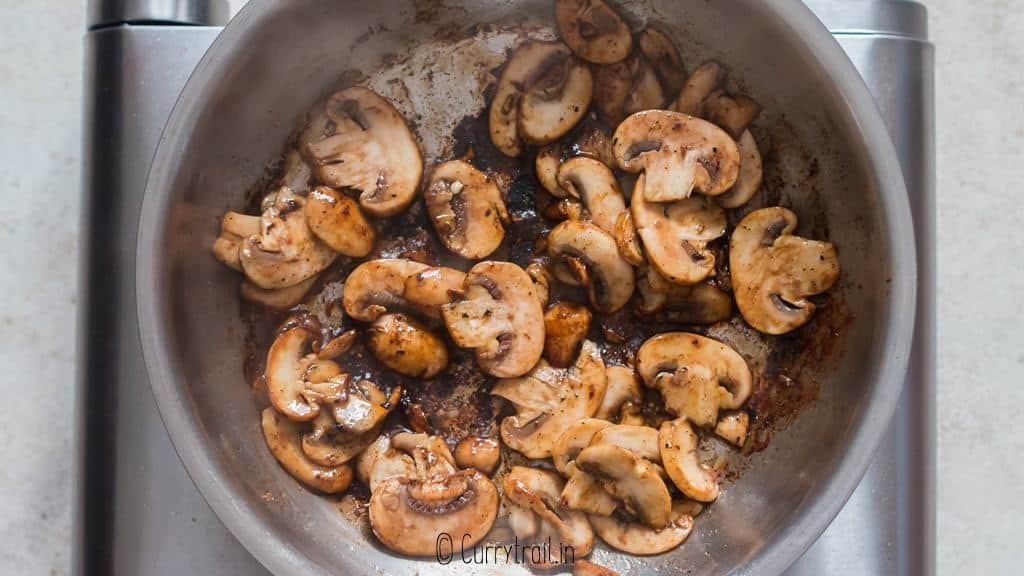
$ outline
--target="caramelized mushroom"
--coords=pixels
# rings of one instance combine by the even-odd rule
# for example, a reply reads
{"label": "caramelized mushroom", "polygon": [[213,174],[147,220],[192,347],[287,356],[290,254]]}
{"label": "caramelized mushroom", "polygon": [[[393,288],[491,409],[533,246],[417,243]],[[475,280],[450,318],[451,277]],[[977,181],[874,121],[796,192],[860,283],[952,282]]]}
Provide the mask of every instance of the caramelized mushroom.
{"label": "caramelized mushroom", "polygon": [[307,458],[301,448],[301,430],[300,425],[281,416],[272,408],[267,407],[262,411],[262,428],[265,440],[273,456],[288,473],[309,487],[328,494],[340,493],[347,489],[352,480],[352,469],[346,465],[327,467],[318,465]]}
{"label": "caramelized mushroom", "polygon": [[386,312],[409,305],[404,297],[407,278],[430,267],[410,260],[398,259],[379,259],[362,263],[350,273],[345,281],[342,301],[345,312],[351,317],[361,321],[372,322]]}
{"label": "caramelized mushroom", "polygon": [[377,233],[363,214],[357,202],[336,190],[321,186],[310,192],[304,210],[304,216],[312,232],[333,250],[347,256],[361,258],[369,254],[372,249]]}
{"label": "caramelized mushroom", "polygon": [[635,286],[634,269],[620,254],[617,244],[610,234],[593,224],[581,221],[567,221],[560,224],[548,234],[548,254],[557,262],[562,261],[567,257],[577,260],[585,266],[585,277],[591,303],[598,310],[605,313],[612,313],[622,308],[631,297]]}
{"label": "caramelized mushroom", "polygon": [[572,364],[577,355],[589,329],[592,315],[585,306],[573,302],[563,301],[551,306],[544,314],[545,334],[544,357],[553,367],[564,368]]}
{"label": "caramelized mushroom", "polygon": [[579,57],[596,64],[610,64],[623,60],[632,51],[632,37],[628,24],[603,0],[555,0],[555,17],[561,37]]}
{"label": "caramelized mushroom", "polygon": [[390,369],[409,377],[428,380],[433,378],[447,366],[449,357],[447,348],[443,340],[421,323],[403,314],[383,314],[371,325],[368,331],[367,348]]}
{"label": "caramelized mushroom", "polygon": [[464,160],[453,160],[442,164],[434,169],[429,185],[424,194],[427,210],[440,241],[452,252],[466,259],[479,259],[488,256],[501,244],[505,233],[503,223],[507,222],[509,217],[501,193],[493,180]]}

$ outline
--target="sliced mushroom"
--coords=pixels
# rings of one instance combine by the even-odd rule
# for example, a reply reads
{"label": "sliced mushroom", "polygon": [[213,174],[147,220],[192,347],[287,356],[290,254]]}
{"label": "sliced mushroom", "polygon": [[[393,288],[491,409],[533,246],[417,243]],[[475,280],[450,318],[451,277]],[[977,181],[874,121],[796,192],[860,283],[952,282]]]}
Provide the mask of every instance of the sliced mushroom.
{"label": "sliced mushroom", "polygon": [[640,523],[613,516],[609,517],[589,516],[593,529],[603,541],[613,548],[633,555],[651,555],[664,553],[677,547],[688,537],[693,527],[693,517],[689,514],[690,508],[687,504],[682,502],[673,504],[669,523],[664,528],[655,529]]}
{"label": "sliced mushroom", "polygon": [[313,164],[317,178],[332,188],[353,188],[360,191],[359,203],[367,213],[380,217],[392,216],[401,212],[414,200],[423,172],[423,162],[416,140],[401,116],[387,100],[370,90],[360,87],[352,87],[333,94],[326,104],[326,115],[333,124],[335,130],[327,138],[307,144],[305,152]]}
{"label": "sliced mushroom", "polygon": [[600,406],[594,417],[614,422],[618,419],[623,405],[627,402],[639,403],[642,399],[640,385],[633,369],[623,366],[610,365],[606,367],[606,390]]}
{"label": "sliced mushroom", "polygon": [[550,366],[542,360],[526,377],[500,380],[493,388],[491,393],[509,400],[516,407],[517,415],[504,418],[500,427],[502,440],[508,447],[521,453],[529,458],[550,458],[556,442],[569,425],[581,419],[591,417],[598,407],[605,390],[604,364],[596,344],[588,340],[584,342],[579,357],[574,365],[567,369],[558,369]]}
{"label": "sliced mushroom", "polygon": [[501,454],[500,442],[493,438],[474,436],[467,436],[457,443],[454,454],[455,460],[460,468],[474,468],[490,476],[494,472],[500,462]]}
{"label": "sliced mushroom", "polygon": [[318,277],[314,276],[297,284],[284,288],[272,290],[265,290],[248,281],[244,281],[241,286],[240,292],[243,298],[251,302],[257,303],[267,308],[280,311],[287,310],[301,303]]}
{"label": "sliced mushroom", "polygon": [[[534,536],[520,535],[529,539],[540,539],[551,538],[550,547],[554,555],[571,546],[573,556],[586,556],[592,551],[594,540],[593,532],[585,514],[569,509],[562,505],[560,498],[564,485],[562,479],[555,473],[544,470],[515,466],[508,472],[503,481],[504,493],[509,504],[532,512],[539,520],[539,528]],[[552,561],[559,563],[566,559],[554,557]]]}
{"label": "sliced mushroom", "polygon": [[738,176],[740,160],[737,144],[726,132],[709,122],[680,113],[661,110],[647,110],[631,115],[619,125],[613,138],[614,155],[620,168],[631,173],[645,172],[646,178],[643,186],[637,185],[634,195],[639,191],[648,202],[670,202],[689,198],[694,190],[708,196],[715,196],[725,193],[734,185]]}
{"label": "sliced mushroom", "polygon": [[610,314],[622,308],[631,298],[635,286],[634,269],[620,254],[616,243],[612,236],[594,224],[581,221],[566,221],[555,227],[548,235],[548,253],[557,262],[567,257],[574,258],[583,263],[589,281],[587,287],[592,305],[599,311]]}
{"label": "sliced mushroom", "polygon": [[421,433],[401,432],[392,437],[392,444],[395,448],[414,455],[419,450],[425,450],[425,455],[432,455],[445,461],[449,466],[442,468],[451,468],[456,465],[456,461],[448,446],[447,442],[442,437]]}
{"label": "sliced mushroom", "polygon": [[638,311],[643,314],[658,314],[660,319],[676,323],[706,325],[728,320],[732,314],[732,299],[727,293],[708,283],[702,283],[686,286],[669,282],[653,268],[649,266],[638,273],[637,289],[640,296],[638,303]]}
{"label": "sliced mushroom", "polygon": [[734,411],[722,415],[719,419],[714,429],[716,435],[730,443],[738,447],[742,447],[746,440],[749,427],[749,416],[746,412],[740,411]]}
{"label": "sliced mushroom", "polygon": [[569,477],[561,493],[561,503],[568,508],[589,514],[604,516],[611,515],[620,505],[619,501],[605,490],[601,485],[592,475],[579,469],[573,461],[566,466],[565,474]]}
{"label": "sliced mushroom", "polygon": [[386,312],[407,305],[404,295],[406,282],[409,277],[427,269],[427,265],[404,259],[379,259],[366,262],[355,268],[348,276],[345,282],[342,301],[345,312],[354,319],[371,323]]}
{"label": "sliced mushroom", "polygon": [[704,63],[695,70],[687,80],[676,101],[674,108],[678,112],[692,116],[699,117],[705,117],[707,101],[712,94],[717,91],[724,82],[727,74],[724,68],[718,62],[710,61]]}
{"label": "sliced mushroom", "polygon": [[584,115],[592,98],[593,82],[589,69],[576,60],[565,45],[559,42],[529,42],[516,49],[511,56],[498,82],[489,113],[489,127],[492,143],[507,156],[516,157],[521,154],[523,142],[540,145],[554,141],[569,131]]}
{"label": "sliced mushroom", "polygon": [[347,256],[359,258],[364,257],[373,249],[376,233],[373,227],[363,214],[357,202],[338,191],[327,187],[321,186],[310,192],[305,205],[304,216],[312,232],[333,250]]}
{"label": "sliced mushroom", "polygon": [[341,427],[332,416],[325,411],[321,411],[313,422],[313,430],[303,435],[302,440],[302,451],[311,461],[324,466],[338,466],[347,463],[355,458],[376,440],[379,435],[380,429],[379,425],[365,432],[352,432]]}
{"label": "sliced mushroom", "polygon": [[454,342],[462,348],[475,348],[478,365],[485,373],[501,378],[512,378],[523,375],[536,365],[542,354],[545,339],[543,313],[532,279],[522,268],[508,262],[480,262],[467,273],[461,300],[444,306],[442,310],[443,319]]}
{"label": "sliced mushroom", "polygon": [[591,312],[583,305],[567,301],[563,301],[552,305],[544,314],[545,332],[544,358],[553,366],[557,368],[565,368],[572,364],[577,357],[581,345],[588,333],[592,316]]}
{"label": "sliced mushroom", "polygon": [[590,445],[594,446],[609,445],[623,448],[642,458],[654,463],[660,463],[661,459],[658,444],[658,430],[647,426],[625,425],[614,425],[600,430],[593,436]]}
{"label": "sliced mushroom", "polygon": [[492,179],[464,160],[453,160],[437,166],[432,173],[429,186],[424,193],[425,204],[433,225],[442,243],[452,252],[464,258],[476,260],[488,256],[501,244],[505,234],[504,225],[509,218],[500,190]]}
{"label": "sliced mushroom", "polygon": [[346,465],[327,467],[318,465],[307,458],[301,448],[301,437],[302,433],[300,425],[280,415],[272,408],[267,407],[262,413],[262,428],[265,440],[273,456],[288,473],[307,486],[328,494],[340,493],[347,489],[352,480],[352,469]]}
{"label": "sliced mushroom", "polygon": [[678,94],[686,81],[685,67],[681,56],[675,44],[664,31],[654,28],[647,28],[639,34],[638,41],[641,52],[653,68],[666,93],[671,94]]}
{"label": "sliced mushroom", "polygon": [[595,77],[595,99],[599,115],[610,124],[618,124],[627,116],[636,112],[664,107],[667,97],[654,69],[641,55],[635,54],[624,60],[614,64],[598,67]]}
{"label": "sliced mushroom", "polygon": [[603,0],[555,0],[555,16],[560,35],[578,57],[596,64],[609,64],[621,61],[629,55],[632,50],[632,37],[629,26],[623,18]]}
{"label": "sliced mushroom", "polygon": [[418,312],[428,317],[440,319],[442,306],[450,303],[454,295],[460,294],[466,277],[465,273],[457,269],[445,267],[435,267],[426,269],[407,277],[404,288],[404,299]]}
{"label": "sliced mushroom", "polygon": [[671,498],[667,488],[656,467],[648,461],[624,448],[612,445],[598,445],[586,448],[577,455],[575,462],[579,469],[594,476],[607,491],[622,502],[628,512],[647,525],[656,528],[663,528],[668,524],[671,514]]}
{"label": "sliced mushroom", "polygon": [[715,197],[718,204],[725,208],[737,208],[749,201],[762,185],[763,167],[762,158],[758,149],[757,143],[750,131],[746,129],[737,142],[741,157],[739,174],[737,180],[732,189],[721,196]]}
{"label": "sliced mushroom", "polygon": [[381,362],[394,371],[409,377],[426,380],[432,379],[447,366],[449,358],[447,347],[443,340],[418,321],[403,314],[384,314],[374,321],[368,331],[367,347]]}
{"label": "sliced mushroom", "polygon": [[562,160],[579,156],[589,157],[608,165],[615,163],[610,136],[597,126],[584,130],[568,144],[564,145],[560,142],[550,144],[538,150],[535,162],[535,169],[537,177],[544,188],[555,197],[562,198],[569,196],[573,193],[564,189],[557,183],[557,176]]}
{"label": "sliced mushroom", "polygon": [[666,391],[662,394],[666,399],[666,408],[670,411],[686,418],[697,426],[706,427],[714,425],[717,419],[720,405],[719,385],[711,370],[701,364],[678,369],[675,373],[662,372],[656,376],[654,388]]}
{"label": "sliced mushroom", "polygon": [[549,300],[550,290],[551,275],[548,271],[546,266],[538,262],[534,262],[527,266],[526,271],[534,284],[534,289],[542,308],[546,306]]}
{"label": "sliced mushroom", "polygon": [[637,180],[631,200],[632,217],[649,261],[661,276],[673,283],[691,285],[703,281],[715,271],[715,256],[707,247],[707,243],[723,235],[726,228],[726,217],[723,210],[706,197],[693,197],[669,203],[656,203],[648,201],[641,192],[647,175],[641,175]]}
{"label": "sliced mushroom", "polygon": [[730,95],[723,93],[718,93],[710,97],[707,102],[707,119],[726,130],[732,137],[738,140],[760,113],[762,106],[747,95]]}
{"label": "sliced mushroom", "polygon": [[565,475],[569,475],[568,464],[573,461],[579,452],[590,445],[595,434],[604,429],[614,425],[610,422],[596,418],[585,418],[570,424],[561,434],[553,446],[551,454],[552,461],[557,470]]}
{"label": "sliced mushroom", "polygon": [[580,198],[587,209],[594,224],[606,231],[614,238],[623,258],[630,264],[639,264],[643,259],[636,230],[617,180],[609,167],[597,160],[586,157],[575,157],[562,164],[558,173],[557,181],[561,188]]}
{"label": "sliced mushroom", "polygon": [[543,210],[543,216],[548,219],[556,221],[571,220],[578,220],[582,217],[583,209],[582,204],[577,200],[570,198],[563,198],[558,201],[550,204]]}
{"label": "sliced mushroom", "polygon": [[811,240],[792,235],[797,225],[797,216],[790,210],[779,207],[758,210],[747,215],[734,230],[730,243],[730,265],[733,287],[738,308],[746,321],[760,332],[777,335],[789,332],[807,323],[814,313],[815,305],[807,297],[825,292],[833,286],[838,279],[840,270],[836,249],[831,243]]}
{"label": "sliced mushroom", "polygon": [[711,502],[717,499],[720,491],[715,472],[709,465],[699,463],[697,452],[698,438],[691,425],[684,417],[674,420],[664,422],[659,431],[659,437],[663,466],[672,481],[683,494],[700,502]]}
{"label": "sliced mushroom", "polygon": [[243,239],[239,249],[239,262],[247,278],[258,287],[265,289],[279,289],[295,285],[321,272],[334,261],[336,254],[311,233],[304,216],[303,207],[306,200],[287,189],[281,189],[272,196],[273,200],[260,218],[260,233]]}
{"label": "sliced mushroom", "polygon": [[357,330],[354,329],[346,331],[324,344],[317,353],[318,358],[328,360],[334,359],[346,353],[354,343],[358,334]]}
{"label": "sliced mushroom", "polygon": [[[324,398],[320,402],[330,402],[330,412],[336,424],[346,431],[354,433],[368,432],[379,427],[383,421],[397,406],[403,390],[396,386],[390,393],[386,393],[369,380],[356,381],[346,375],[330,378],[329,384],[339,384],[343,391],[336,399]],[[315,393],[324,388],[313,384],[306,392],[306,398],[317,400],[309,394]]]}
{"label": "sliced mushroom", "polygon": [[382,435],[359,455],[356,464],[356,472],[358,479],[369,488],[372,493],[381,482],[393,477],[404,478],[414,478],[416,472],[413,458],[408,454],[392,446],[391,438],[386,435]]}
{"label": "sliced mushroom", "polygon": [[451,534],[452,554],[459,553],[475,545],[488,533],[498,512],[498,495],[495,486],[487,477],[475,470],[463,470],[447,474],[439,474],[413,479],[394,477],[382,481],[372,493],[369,508],[369,519],[374,534],[388,549],[411,556],[435,556],[438,552],[439,535]]}
{"label": "sliced mushroom", "polygon": [[333,373],[325,375],[321,382],[341,372],[333,362],[316,360],[316,355],[310,352],[310,347],[315,335],[305,327],[293,327],[279,334],[272,344],[268,352],[266,367],[267,390],[270,402],[277,411],[296,421],[308,421],[316,418],[320,411],[320,405],[307,399],[304,393],[310,384],[309,371],[311,367],[316,371],[316,363],[335,367]]}
{"label": "sliced mushroom", "polygon": [[[666,409],[673,414],[682,415],[692,410],[691,402],[705,400],[727,410],[738,409],[745,403],[750,394],[752,386],[751,372],[742,356],[724,343],[695,334],[684,332],[670,332],[656,335],[643,343],[637,353],[637,370],[645,385],[658,388],[664,398]],[[717,387],[717,395],[698,394],[708,383]],[[714,425],[713,417],[706,425]]]}
{"label": "sliced mushroom", "polygon": [[562,153],[560,144],[556,142],[543,147],[537,152],[535,160],[535,172],[538,180],[544,189],[557,198],[564,198],[570,193],[562,188],[557,184],[557,175],[561,162]]}
{"label": "sliced mushroom", "polygon": [[237,271],[241,272],[242,268],[239,256],[239,250],[245,238],[261,234],[261,222],[260,217],[228,211],[222,217],[220,234],[213,244],[212,251],[217,260]]}

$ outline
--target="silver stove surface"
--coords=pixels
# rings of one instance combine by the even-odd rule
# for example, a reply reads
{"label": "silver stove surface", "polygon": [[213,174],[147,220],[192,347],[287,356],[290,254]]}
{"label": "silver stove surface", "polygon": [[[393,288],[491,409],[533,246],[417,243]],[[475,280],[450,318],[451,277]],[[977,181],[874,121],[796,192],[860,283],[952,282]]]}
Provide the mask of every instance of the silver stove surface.
{"label": "silver stove surface", "polygon": [[[78,469],[75,504],[74,573],[161,576],[191,574],[215,576],[268,574],[264,568],[235,540],[202,499],[183,468],[165,432],[149,388],[139,340],[136,315],[134,259],[138,216],[150,162],[163,126],[180,89],[220,28],[153,24],[121,24],[94,29],[87,36],[87,67],[83,265],[78,404]],[[811,0],[807,1],[834,33],[873,91],[899,152],[914,213],[920,265],[919,312],[911,369],[897,413],[875,461],[856,492],[824,535],[786,574],[790,576],[879,574],[909,576],[934,574],[934,255],[932,54],[923,7],[913,2],[876,0]]]}

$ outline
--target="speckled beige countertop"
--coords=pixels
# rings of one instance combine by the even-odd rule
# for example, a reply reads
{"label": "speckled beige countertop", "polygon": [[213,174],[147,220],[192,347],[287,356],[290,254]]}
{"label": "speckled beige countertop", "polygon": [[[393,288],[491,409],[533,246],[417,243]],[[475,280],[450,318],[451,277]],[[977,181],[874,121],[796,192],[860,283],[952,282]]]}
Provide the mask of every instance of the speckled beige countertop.
{"label": "speckled beige countertop", "polygon": [[[1024,2],[1017,0],[928,0],[937,59],[939,342],[938,565],[941,576],[1020,574],[1019,543],[1024,534],[1024,260],[1024,74]],[[0,573],[23,575],[68,574],[70,564],[70,509],[80,165],[82,51],[85,13],[83,0],[0,0],[0,221],[0,367],[0,457]]]}

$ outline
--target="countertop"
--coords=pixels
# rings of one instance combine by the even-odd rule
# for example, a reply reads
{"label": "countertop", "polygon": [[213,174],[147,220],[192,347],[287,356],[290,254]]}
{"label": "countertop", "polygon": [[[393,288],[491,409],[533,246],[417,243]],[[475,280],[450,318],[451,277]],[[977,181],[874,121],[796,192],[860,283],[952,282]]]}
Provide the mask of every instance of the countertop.
{"label": "countertop", "polygon": [[[1024,424],[1019,416],[1024,410],[1024,268],[1020,254],[1024,252],[1024,206],[1019,188],[1024,170],[1024,4],[1011,0],[929,0],[933,42],[937,45],[938,270],[939,344],[938,563],[940,575],[1019,573],[1018,543],[1024,531]],[[2,0],[5,15],[0,21],[0,158],[0,252],[6,267],[0,280],[0,389],[8,400],[0,408],[0,554],[4,574],[61,575],[69,573],[71,464],[80,172],[82,53],[85,13],[84,2],[64,0]]]}

